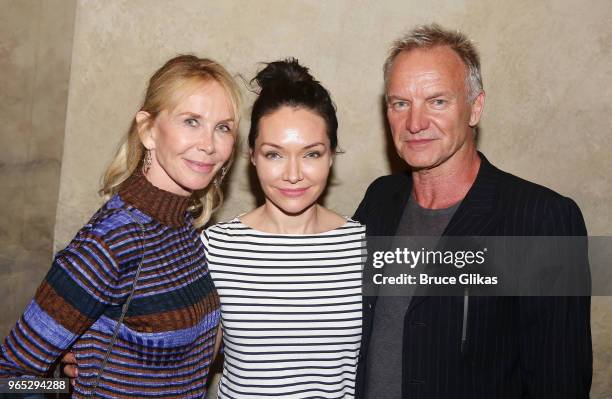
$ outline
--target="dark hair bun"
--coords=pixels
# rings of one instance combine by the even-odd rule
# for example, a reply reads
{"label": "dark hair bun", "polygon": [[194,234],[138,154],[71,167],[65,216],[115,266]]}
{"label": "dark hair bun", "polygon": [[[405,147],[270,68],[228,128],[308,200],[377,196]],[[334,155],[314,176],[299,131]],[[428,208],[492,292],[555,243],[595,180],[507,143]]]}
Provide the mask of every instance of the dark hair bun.
{"label": "dark hair bun", "polygon": [[337,143],[337,131],[338,125],[335,107],[327,90],[316,80],[310,74],[308,68],[301,66],[296,58],[288,58],[268,63],[251,81],[252,85],[257,84],[260,88],[258,96],[253,105],[251,116],[251,125],[248,138],[249,148],[254,148],[255,142],[258,132],[260,119],[284,106],[297,107],[302,107],[310,110],[322,117],[325,121],[332,151],[336,151]]}
{"label": "dark hair bun", "polygon": [[298,60],[294,58],[288,58],[284,60],[271,62],[254,77],[252,81],[256,83],[262,91],[268,88],[302,83],[311,84],[316,82],[309,72],[309,69],[299,64]]}

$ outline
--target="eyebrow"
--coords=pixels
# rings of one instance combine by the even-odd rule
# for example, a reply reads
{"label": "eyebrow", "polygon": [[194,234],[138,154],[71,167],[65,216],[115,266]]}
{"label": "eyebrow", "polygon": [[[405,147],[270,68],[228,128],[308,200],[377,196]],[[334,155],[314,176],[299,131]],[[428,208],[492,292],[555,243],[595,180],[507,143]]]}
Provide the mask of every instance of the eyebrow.
{"label": "eyebrow", "polygon": [[[265,145],[280,149],[284,148],[283,147],[279,145],[273,143],[263,142],[265,143],[261,143],[260,147]],[[320,145],[324,146],[325,144],[321,142],[316,142],[318,143],[309,144],[309,145],[302,147],[305,149],[309,149]]]}
{"label": "eyebrow", "polygon": [[427,97],[428,100],[433,99],[439,97],[448,97],[450,98],[455,97],[448,92],[440,91],[437,92],[435,92]]}
{"label": "eyebrow", "polygon": [[[193,112],[187,111],[186,112],[182,112],[177,115],[180,116],[191,116],[197,119],[204,119],[201,115]],[[218,121],[218,123],[230,122],[234,122],[234,118],[231,117],[226,119]]]}
{"label": "eyebrow", "polygon": [[192,116],[197,118],[201,118],[203,117],[199,114],[193,112],[187,111],[186,112],[182,112],[177,115],[180,116]]}
{"label": "eyebrow", "polygon": [[321,142],[316,142],[318,143],[315,143],[305,146],[304,149],[308,149],[321,145],[321,146],[325,146],[325,144]]}
{"label": "eyebrow", "polygon": [[[457,97],[448,92],[442,91],[437,91],[426,97],[426,100],[430,100],[439,97],[443,97],[453,98]],[[409,100],[402,96],[394,95],[390,95],[385,97],[387,102],[395,100],[409,101]]]}
{"label": "eyebrow", "polygon": [[405,100],[405,98],[401,96],[395,95],[385,95],[385,97],[387,101],[392,100],[396,100],[398,99]]}

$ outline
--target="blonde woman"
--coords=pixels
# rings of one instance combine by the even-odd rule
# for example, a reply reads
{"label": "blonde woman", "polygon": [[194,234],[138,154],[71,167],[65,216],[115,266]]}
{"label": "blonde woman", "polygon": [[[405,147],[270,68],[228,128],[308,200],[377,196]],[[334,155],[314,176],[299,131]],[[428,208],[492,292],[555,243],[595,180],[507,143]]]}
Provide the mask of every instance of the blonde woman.
{"label": "blonde woman", "polygon": [[65,249],[58,253],[49,272],[24,313],[3,343],[0,354],[0,377],[24,375],[43,376],[52,364],[70,347],[79,366],[73,397],[165,397],[189,398],[205,396],[208,371],[213,353],[219,317],[219,299],[204,260],[204,249],[196,230],[204,224],[221,201],[220,183],[231,162],[238,124],[238,90],[232,78],[222,66],[210,60],[185,55],[172,58],[151,77],[143,104],[124,141],[106,173],[101,191],[108,199]]}

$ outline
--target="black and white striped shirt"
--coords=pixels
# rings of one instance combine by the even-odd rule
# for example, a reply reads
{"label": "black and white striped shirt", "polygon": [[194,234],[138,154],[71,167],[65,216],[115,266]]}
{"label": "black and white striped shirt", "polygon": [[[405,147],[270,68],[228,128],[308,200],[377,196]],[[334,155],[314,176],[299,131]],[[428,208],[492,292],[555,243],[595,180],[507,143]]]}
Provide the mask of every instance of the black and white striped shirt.
{"label": "black and white striped shirt", "polygon": [[219,388],[219,398],[353,398],[355,378],[362,326],[361,276],[365,253],[365,227],[349,219],[342,227],[326,232],[309,235],[278,235],[255,230],[236,220],[214,225],[201,234],[206,248],[208,266],[221,300],[225,362]]}

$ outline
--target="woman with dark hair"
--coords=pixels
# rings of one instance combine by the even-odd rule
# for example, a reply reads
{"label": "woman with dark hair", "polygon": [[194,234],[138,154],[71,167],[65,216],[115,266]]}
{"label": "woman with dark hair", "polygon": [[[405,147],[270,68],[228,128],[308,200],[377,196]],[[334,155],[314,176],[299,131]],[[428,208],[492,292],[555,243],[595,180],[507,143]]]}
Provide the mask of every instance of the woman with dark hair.
{"label": "woman with dark hair", "polygon": [[218,398],[354,398],[354,384],[361,334],[361,280],[364,226],[321,206],[317,201],[326,187],[331,165],[337,150],[337,122],[335,108],[327,90],[294,59],[269,63],[253,80],[261,88],[254,104],[248,141],[251,161],[255,168],[266,200],[263,205],[230,221],[212,226],[202,233],[208,266],[220,296],[225,359]]}

